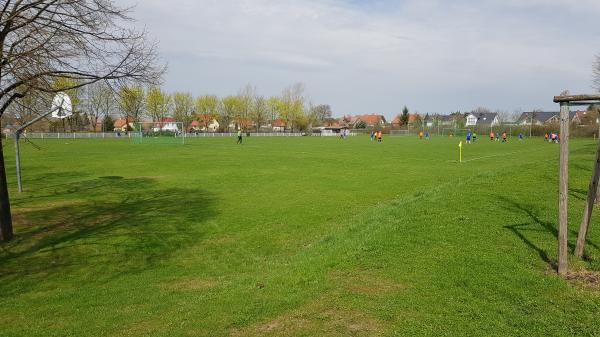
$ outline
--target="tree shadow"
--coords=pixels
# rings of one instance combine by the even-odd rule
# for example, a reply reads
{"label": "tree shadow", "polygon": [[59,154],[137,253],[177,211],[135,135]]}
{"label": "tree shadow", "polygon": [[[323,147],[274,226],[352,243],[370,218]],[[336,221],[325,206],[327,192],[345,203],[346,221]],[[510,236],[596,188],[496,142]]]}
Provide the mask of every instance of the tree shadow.
{"label": "tree shadow", "polygon": [[[29,205],[25,202],[14,208],[16,240],[7,244],[0,244],[0,289],[21,278],[42,278],[58,274],[78,273],[95,274],[97,279],[111,279],[125,273],[134,273],[144,271],[168,259],[179,250],[201,242],[206,232],[205,223],[217,214],[214,197],[206,191],[191,188],[161,187],[154,179],[144,178],[101,177],[52,187],[54,191],[60,190],[51,201]],[[40,195],[48,196],[46,189]]]}
{"label": "tree shadow", "polygon": [[[515,211],[526,214],[531,220],[531,222],[520,223],[512,225],[505,225],[504,228],[508,229],[527,245],[528,247],[537,252],[541,259],[555,269],[557,268],[557,261],[549,256],[548,252],[533,242],[527,235],[528,232],[543,232],[550,233],[554,239],[558,237],[558,230],[556,224],[554,223],[542,220],[533,210],[535,208],[531,205],[525,205],[509,199],[503,196],[498,196],[497,199],[502,201],[505,205],[504,207],[510,211]],[[600,246],[589,240],[586,240],[586,244],[600,251]],[[573,252],[575,248],[575,244],[568,242],[569,249]],[[569,232],[572,236],[577,236],[577,231],[570,229]]]}
{"label": "tree shadow", "polygon": [[583,189],[575,188],[569,188],[569,196],[570,196],[579,200],[586,201],[587,201],[587,195],[588,191]]}

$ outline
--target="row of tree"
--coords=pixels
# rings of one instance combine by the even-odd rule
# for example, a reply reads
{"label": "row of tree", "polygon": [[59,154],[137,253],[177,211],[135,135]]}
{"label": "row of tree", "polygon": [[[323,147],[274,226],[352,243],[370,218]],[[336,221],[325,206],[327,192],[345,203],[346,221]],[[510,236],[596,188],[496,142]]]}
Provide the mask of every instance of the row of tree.
{"label": "row of tree", "polygon": [[[58,88],[63,88],[70,97],[74,106],[73,116],[60,120],[50,120],[43,124],[38,124],[38,128],[53,131],[112,131],[114,117],[124,117],[131,123],[146,121],[160,121],[167,117],[183,123],[186,130],[193,121],[198,121],[207,130],[215,119],[222,131],[233,125],[237,128],[248,130],[252,128],[259,130],[261,126],[269,125],[279,118],[289,130],[303,130],[332,118],[332,112],[329,105],[312,105],[306,98],[304,85],[299,83],[290,86],[284,89],[280,96],[266,97],[257,94],[256,87],[248,85],[239,91],[237,95],[222,97],[214,95],[203,95],[195,97],[190,93],[186,92],[169,93],[157,86],[145,87],[136,85],[130,86],[125,85],[115,89],[102,81],[83,87],[77,87],[71,78],[58,78],[54,85]],[[51,95],[30,95],[25,98],[26,102],[12,105],[5,116],[6,121],[19,125],[23,125],[37,116],[36,111],[47,111]]]}

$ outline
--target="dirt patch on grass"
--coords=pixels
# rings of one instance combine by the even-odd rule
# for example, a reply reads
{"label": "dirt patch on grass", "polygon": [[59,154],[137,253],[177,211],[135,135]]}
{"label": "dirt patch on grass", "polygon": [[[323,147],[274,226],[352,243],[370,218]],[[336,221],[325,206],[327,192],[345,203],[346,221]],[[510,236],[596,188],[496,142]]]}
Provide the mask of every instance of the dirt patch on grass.
{"label": "dirt patch on grass", "polygon": [[[23,207],[15,208],[13,212],[13,225],[18,229],[23,229],[25,233],[38,223],[42,223],[45,225],[36,230],[29,232],[29,236],[42,238],[51,234],[62,230],[69,227],[72,224],[68,221],[68,214],[65,214],[52,219],[39,219],[35,217],[37,213],[58,208],[65,208],[77,207],[85,204],[84,202],[75,200],[70,200],[66,201],[62,201],[48,202],[41,206],[35,207]],[[100,222],[105,219],[99,219]]]}
{"label": "dirt patch on grass", "polygon": [[600,290],[600,272],[597,272],[582,270],[578,271],[574,271],[567,274],[566,279],[570,282],[588,289]]}
{"label": "dirt patch on grass", "polygon": [[368,295],[373,296],[373,295],[404,291],[408,287],[383,276],[377,274],[371,271],[334,271],[329,274],[329,280],[336,285],[337,288],[340,288],[352,293]]}
{"label": "dirt patch on grass", "polygon": [[326,298],[322,298],[294,310],[287,312],[267,321],[261,322],[244,328],[232,330],[230,335],[235,337],[240,336],[368,336],[380,336],[384,331],[382,322],[366,313],[353,309],[342,307],[336,304],[331,304],[335,301]]}
{"label": "dirt patch on grass", "polygon": [[216,287],[219,283],[215,280],[211,279],[199,278],[181,278],[179,279],[175,279],[171,281],[160,283],[159,287],[163,289],[181,291],[186,291],[201,290],[210,289]]}

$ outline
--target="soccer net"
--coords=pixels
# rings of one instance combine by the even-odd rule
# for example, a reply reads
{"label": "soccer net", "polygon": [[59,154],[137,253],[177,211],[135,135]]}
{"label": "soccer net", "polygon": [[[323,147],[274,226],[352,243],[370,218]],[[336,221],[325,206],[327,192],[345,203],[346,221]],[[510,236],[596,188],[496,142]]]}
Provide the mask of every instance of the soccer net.
{"label": "soccer net", "polygon": [[390,130],[390,136],[408,136],[410,135],[410,131],[408,130]]}
{"label": "soccer net", "polygon": [[445,128],[443,129],[442,130],[442,136],[460,136],[462,137],[467,135],[467,133],[473,131],[470,129],[459,129],[449,128]]}
{"label": "soccer net", "polygon": [[135,129],[133,132],[133,142],[139,144],[146,143],[169,144],[185,144],[186,133],[182,122],[139,122],[135,124]]}

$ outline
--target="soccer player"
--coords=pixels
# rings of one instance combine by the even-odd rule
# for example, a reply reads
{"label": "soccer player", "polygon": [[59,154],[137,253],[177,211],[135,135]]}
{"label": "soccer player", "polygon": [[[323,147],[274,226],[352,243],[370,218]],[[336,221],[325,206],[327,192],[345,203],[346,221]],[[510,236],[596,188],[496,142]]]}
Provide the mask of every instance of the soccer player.
{"label": "soccer player", "polygon": [[242,140],[243,140],[242,136],[242,132],[241,129],[238,129],[237,136],[237,144],[242,144]]}
{"label": "soccer player", "polygon": [[545,141],[549,141],[549,137],[550,137],[548,133],[546,133],[545,136]]}
{"label": "soccer player", "polygon": [[472,138],[472,139],[474,143],[477,139],[477,135],[474,131]]}
{"label": "soccer player", "polygon": [[375,131],[372,131],[371,134],[371,141],[374,141],[375,137]]}
{"label": "soccer player", "polygon": [[502,137],[502,141],[503,143],[507,142],[507,133],[505,132],[503,132]]}
{"label": "soccer player", "polygon": [[382,131],[378,131],[377,136],[378,142],[381,143],[382,141]]}
{"label": "soccer player", "polygon": [[422,131],[420,132],[419,133],[419,139],[421,139],[422,140],[424,135]]}
{"label": "soccer player", "polygon": [[493,141],[494,141],[494,135],[495,137],[494,132],[490,132],[490,140]]}
{"label": "soccer player", "polygon": [[428,131],[425,133],[425,139],[428,140],[430,139],[430,135]]}
{"label": "soccer player", "polygon": [[466,143],[469,144],[471,143],[471,140],[472,136],[471,132],[468,132],[466,136]]}

